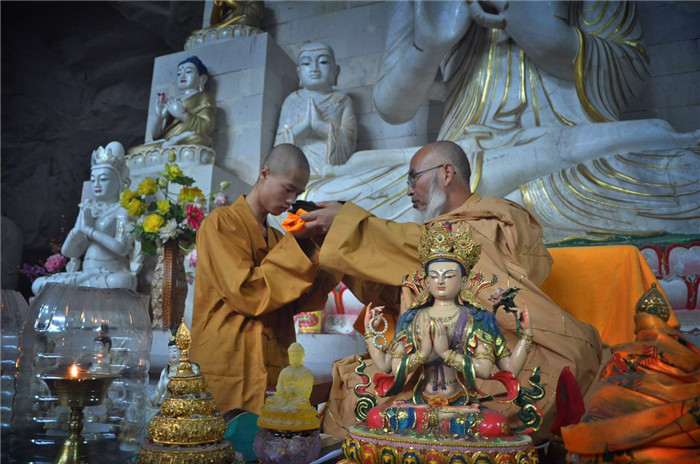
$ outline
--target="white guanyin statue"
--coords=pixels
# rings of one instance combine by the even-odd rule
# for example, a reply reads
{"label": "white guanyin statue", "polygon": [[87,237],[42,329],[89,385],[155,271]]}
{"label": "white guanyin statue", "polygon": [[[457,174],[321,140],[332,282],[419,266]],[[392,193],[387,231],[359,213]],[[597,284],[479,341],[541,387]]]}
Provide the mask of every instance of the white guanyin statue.
{"label": "white guanyin statue", "polygon": [[[374,91],[375,106],[384,119],[395,125],[410,120],[428,99],[445,98],[445,117],[438,139],[456,141],[467,153],[473,170],[472,189],[486,196],[506,197],[526,206],[542,222],[548,243],[592,231],[603,233],[691,233],[700,229],[696,205],[700,203],[698,184],[700,131],[677,133],[665,120],[619,120],[621,112],[635,97],[648,74],[647,57],[641,42],[641,29],[634,2],[509,2],[505,1],[451,2],[397,2],[390,23],[384,59]],[[305,200],[358,199],[358,204],[382,216],[382,206],[405,192],[390,173],[392,167],[405,176],[410,157],[418,148],[356,152],[345,165],[333,169],[333,177],[311,186]],[[383,197],[363,199],[356,195],[357,173],[367,172],[368,166],[385,166],[387,176],[361,180],[369,192],[383,191]],[[403,198],[403,212],[411,207],[408,200]]]}
{"label": "white guanyin statue", "polygon": [[164,93],[160,93],[156,96],[155,109],[155,116],[150,123],[146,143],[129,149],[129,155],[150,149],[171,147],[175,145],[200,145],[211,147],[213,143],[210,135],[215,129],[216,112],[215,99],[211,93],[204,91],[204,87],[208,79],[208,69],[197,56],[192,56],[178,63],[177,72],[177,87],[179,91],[179,95],[167,97]]}
{"label": "white guanyin statue", "polygon": [[311,182],[314,178],[323,177],[324,168],[329,165],[340,165],[346,162],[353,153],[356,145],[356,118],[351,98],[344,93],[333,90],[340,68],[336,63],[333,49],[325,43],[310,43],[302,45],[298,55],[297,68],[301,88],[286,97],[281,109],[275,144],[290,143],[299,147],[307,157],[311,170]]}
{"label": "white guanyin statue", "polygon": [[125,163],[124,147],[116,141],[93,151],[91,159],[91,181],[93,197],[78,204],[80,209],[75,225],[68,234],[60,252],[70,259],[65,271],[36,279],[32,285],[32,290],[35,295],[48,281],[78,286],[101,288],[125,288],[136,290],[138,273],[143,265],[143,259],[140,243],[135,241],[130,232],[133,222],[126,210],[119,205],[120,192],[130,185],[129,171]]}

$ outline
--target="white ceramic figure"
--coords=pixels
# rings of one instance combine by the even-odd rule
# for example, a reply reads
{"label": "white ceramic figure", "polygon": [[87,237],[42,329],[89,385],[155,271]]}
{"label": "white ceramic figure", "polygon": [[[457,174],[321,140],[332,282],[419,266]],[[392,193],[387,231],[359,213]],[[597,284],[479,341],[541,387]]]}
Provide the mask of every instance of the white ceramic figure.
{"label": "white ceramic figure", "polygon": [[[699,230],[696,207],[700,199],[697,183],[700,161],[697,151],[700,131],[680,135],[666,122],[659,120],[619,121],[621,110],[632,101],[647,75],[647,59],[640,41],[642,35],[634,2],[438,2],[397,2],[391,21],[384,61],[373,95],[378,112],[390,123],[407,122],[428,99],[439,95],[446,99],[444,120],[438,139],[457,141],[468,153],[474,173],[471,184],[483,195],[508,197],[528,207],[542,223],[549,241],[594,230],[608,233],[689,232]],[[439,69],[443,80],[434,82]]]}
{"label": "white ceramic figure", "polygon": [[149,149],[171,147],[175,145],[200,145],[211,147],[213,143],[210,135],[215,129],[216,112],[215,99],[211,93],[203,91],[209,76],[207,68],[197,56],[191,56],[178,64],[177,71],[177,88],[179,93],[174,96],[168,96],[163,93],[157,94],[155,102],[155,114],[149,125],[147,143],[129,149],[129,154],[137,153]]}
{"label": "white ceramic figure", "polygon": [[356,140],[356,119],[351,97],[341,92],[333,90],[340,68],[336,63],[333,48],[323,43],[310,43],[302,46],[298,54],[297,69],[301,88],[288,96],[282,105],[275,145],[282,143],[291,143],[302,149],[310,164],[312,178],[321,177],[325,166],[344,164],[355,150]]}
{"label": "white ceramic figure", "polygon": [[[171,378],[177,374],[177,369],[180,363],[181,354],[173,336],[172,336],[168,346],[168,365],[163,368],[160,375],[159,380],[152,394],[149,395],[147,408],[149,418],[156,414],[159,410],[161,403],[167,392],[167,386]],[[198,375],[200,371],[199,365],[190,361],[194,374]]]}
{"label": "white ceramic figure", "polygon": [[31,286],[35,295],[47,282],[55,282],[78,286],[102,288],[121,288],[136,289],[138,273],[142,267],[143,261],[140,244],[134,240],[130,232],[133,220],[120,205],[119,198],[121,191],[129,185],[129,171],[125,163],[124,150],[120,142],[111,142],[105,147],[100,147],[92,153],[91,164],[91,181],[94,198],[86,200],[79,205],[80,211],[74,227],[67,236],[60,252],[71,260],[66,267],[68,271],[38,278]]}

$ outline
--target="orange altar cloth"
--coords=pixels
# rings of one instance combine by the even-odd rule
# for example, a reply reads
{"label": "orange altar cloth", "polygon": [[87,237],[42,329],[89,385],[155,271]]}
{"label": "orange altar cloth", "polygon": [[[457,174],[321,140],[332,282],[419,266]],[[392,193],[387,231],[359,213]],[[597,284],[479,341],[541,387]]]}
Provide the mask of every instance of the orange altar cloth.
{"label": "orange altar cloth", "polygon": [[[659,290],[663,292],[655,276],[636,246],[628,245],[612,245],[610,246],[593,246],[548,248],[554,260],[551,273],[541,286],[542,290],[562,308],[580,320],[596,327],[605,343],[613,345],[634,341],[634,314],[637,301],[650,287],[652,283],[656,283]],[[679,323],[673,312],[668,322],[671,327],[679,327]]]}

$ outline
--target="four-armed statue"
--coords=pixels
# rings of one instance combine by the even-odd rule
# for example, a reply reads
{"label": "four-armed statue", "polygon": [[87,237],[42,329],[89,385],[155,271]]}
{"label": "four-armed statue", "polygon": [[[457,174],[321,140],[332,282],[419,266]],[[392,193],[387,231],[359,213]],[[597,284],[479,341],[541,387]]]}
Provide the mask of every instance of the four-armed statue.
{"label": "four-armed statue", "polygon": [[275,144],[290,143],[302,149],[310,164],[312,178],[322,177],[327,165],[343,165],[354,152],[356,143],[356,119],[351,97],[341,92],[333,90],[340,68],[336,63],[333,49],[324,43],[309,43],[302,46],[298,54],[297,69],[301,88],[288,96],[282,105]]}
{"label": "four-armed statue", "polygon": [[119,201],[120,194],[129,184],[129,171],[125,163],[124,150],[120,142],[111,142],[105,147],[100,147],[91,154],[91,180],[93,197],[79,204],[80,211],[74,227],[67,236],[60,252],[70,259],[65,272],[38,278],[32,285],[32,290],[35,295],[48,282],[55,282],[78,286],[102,288],[125,288],[136,290],[138,273],[144,263],[139,242],[135,243],[130,231],[133,222],[126,210],[121,207]]}
{"label": "four-armed statue", "polygon": [[[354,387],[359,400],[356,415],[366,420],[361,425],[351,428],[343,449],[350,462],[366,464],[385,461],[368,458],[367,448],[374,446],[377,456],[391,458],[393,462],[407,462],[407,452],[419,456],[414,462],[431,462],[428,453],[443,454],[439,462],[457,454],[470,463],[484,449],[490,449],[489,462],[500,462],[506,454],[517,462],[536,462],[531,439],[525,433],[533,432],[541,425],[541,415],[532,400],[540,399],[545,395],[538,383],[538,368],[530,379],[533,390],[522,387],[515,376],[522,370],[532,343],[532,331],[527,306],[518,309],[513,300],[518,289],[498,290],[494,293],[494,311],[502,306],[515,315],[521,337],[511,353],[493,314],[481,306],[472,290],[475,285],[482,290],[495,282],[480,283],[472,269],[480,257],[480,246],[472,241],[469,230],[453,231],[450,222],[445,222],[425,231],[418,246],[422,270],[412,275],[420,291],[415,301],[401,316],[390,342],[386,334],[387,322],[379,308],[369,307],[365,318],[365,336],[370,356],[379,370],[373,380],[376,393],[391,399],[408,391],[410,398],[366,409],[377,402],[367,391],[369,382]],[[512,429],[506,416],[483,406],[487,401],[512,402],[521,408],[519,417],[524,423]],[[477,379],[500,382],[506,390],[502,395],[482,395],[477,386]],[[364,376],[362,361],[357,372]]]}
{"label": "four-armed statue", "polygon": [[[649,72],[635,2],[523,2],[493,1],[449,2],[397,2],[391,20],[380,77],[374,89],[374,101],[380,116],[395,125],[410,120],[427,100],[438,96],[445,99],[445,115],[438,139],[458,142],[468,155],[475,170],[471,188],[484,195],[509,198],[528,207],[542,224],[548,241],[592,231],[609,233],[696,232],[699,226],[696,211],[700,196],[697,186],[700,158],[696,152],[700,131],[680,135],[664,120],[620,120],[621,112],[633,101]],[[439,70],[442,81],[434,81]]]}

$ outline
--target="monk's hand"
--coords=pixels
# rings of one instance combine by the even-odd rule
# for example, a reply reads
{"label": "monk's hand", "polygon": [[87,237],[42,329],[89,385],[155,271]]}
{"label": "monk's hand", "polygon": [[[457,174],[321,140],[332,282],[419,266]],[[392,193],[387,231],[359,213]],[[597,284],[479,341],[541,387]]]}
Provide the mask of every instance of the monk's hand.
{"label": "monk's hand", "polygon": [[305,222],[306,229],[311,231],[315,235],[327,233],[330,228],[335,217],[342,206],[342,204],[338,202],[318,202],[319,209],[311,211],[300,216]]}
{"label": "monk's hand", "polygon": [[176,97],[172,97],[167,100],[166,105],[167,111],[175,118],[183,122],[187,121],[189,118],[189,113],[185,109],[181,99]]}
{"label": "monk's hand", "polygon": [[461,1],[450,2],[416,1],[414,5],[414,46],[421,51],[429,53],[445,53],[458,43],[466,32],[470,23],[468,5]]}
{"label": "monk's hand", "polygon": [[503,12],[509,8],[509,1],[468,1],[467,3],[469,11],[469,14],[473,21],[479,25],[486,28],[505,29],[507,23]]}
{"label": "monk's hand", "polygon": [[450,350],[447,332],[441,319],[439,318],[435,320],[435,332],[433,338],[433,342],[434,350],[438,355],[444,359],[450,354]]}

